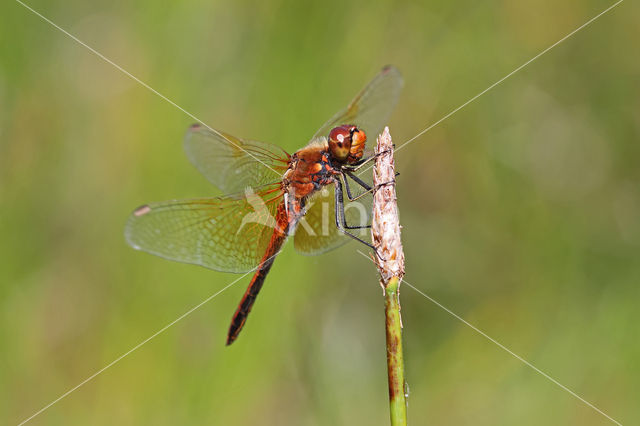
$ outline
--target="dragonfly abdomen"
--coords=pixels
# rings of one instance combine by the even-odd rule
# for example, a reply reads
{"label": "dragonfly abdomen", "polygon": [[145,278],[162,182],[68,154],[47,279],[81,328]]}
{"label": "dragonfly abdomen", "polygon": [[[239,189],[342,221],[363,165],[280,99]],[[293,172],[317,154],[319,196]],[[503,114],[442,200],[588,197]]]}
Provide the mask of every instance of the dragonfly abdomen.
{"label": "dragonfly abdomen", "polygon": [[242,299],[233,316],[229,330],[226,344],[230,346],[236,339],[243,327],[254,303],[274,262],[276,257],[287,238],[290,226],[295,226],[288,214],[284,201],[278,207],[276,221],[276,225],[273,229],[273,232],[265,253]]}

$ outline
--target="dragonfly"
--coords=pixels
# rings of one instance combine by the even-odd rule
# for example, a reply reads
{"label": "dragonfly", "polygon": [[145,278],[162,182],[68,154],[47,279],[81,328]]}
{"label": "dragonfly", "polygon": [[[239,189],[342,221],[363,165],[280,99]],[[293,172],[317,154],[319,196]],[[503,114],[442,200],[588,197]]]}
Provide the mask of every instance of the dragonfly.
{"label": "dragonfly", "polygon": [[[225,344],[233,344],[242,329],[277,255],[289,236],[293,237],[295,250],[305,255],[317,255],[336,248],[353,239],[374,247],[353,233],[369,225],[354,225],[352,221],[354,214],[344,209],[344,189],[350,201],[372,192],[371,186],[356,175],[355,171],[373,158],[365,149],[368,136],[375,138],[389,119],[399,97],[403,84],[400,72],[394,66],[386,66],[373,79],[347,106],[332,117],[316,132],[305,147],[291,154],[273,144],[242,139],[201,124],[194,124],[188,130],[183,143],[186,155],[196,168],[227,196],[157,202],[140,206],[129,216],[125,228],[125,238],[132,247],[170,260],[198,265],[222,272],[241,273],[255,272],[233,316]],[[358,196],[353,194],[349,181],[364,189]],[[327,224],[327,211],[334,211],[333,223]]]}

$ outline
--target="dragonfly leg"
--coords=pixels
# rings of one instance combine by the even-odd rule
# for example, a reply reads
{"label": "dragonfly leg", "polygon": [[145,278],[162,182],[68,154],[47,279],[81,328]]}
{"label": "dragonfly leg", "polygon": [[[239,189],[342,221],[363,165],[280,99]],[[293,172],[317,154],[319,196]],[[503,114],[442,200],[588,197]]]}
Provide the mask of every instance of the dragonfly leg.
{"label": "dragonfly leg", "polygon": [[[360,160],[354,164],[353,165],[345,166],[346,168],[347,166],[350,171],[356,171],[368,163],[374,160],[378,157],[387,153],[391,152],[391,150],[389,149],[370,156],[366,158]],[[395,143],[394,146],[395,148]]]}
{"label": "dragonfly leg", "polygon": [[[338,212],[338,205],[340,205],[340,209],[342,220],[341,222],[345,229],[367,229],[371,228],[371,225],[351,225],[347,224],[346,220],[346,216],[344,213],[344,202],[343,197],[342,188],[340,185],[340,189],[336,189],[336,196],[340,194],[340,201],[338,201],[336,197],[336,212]],[[368,193],[368,191],[355,197],[352,197],[350,191],[348,182],[346,178],[343,173],[342,178],[343,178],[348,197],[350,201],[354,201],[360,198]],[[338,178],[338,182],[341,184],[342,183]],[[336,214],[336,220],[338,217]]]}
{"label": "dragonfly leg", "polygon": [[[350,171],[343,171],[343,177],[347,194],[348,199],[351,201],[355,201],[368,194],[372,192],[372,187],[355,175]],[[364,192],[356,196],[352,196],[351,191],[347,177],[349,177],[360,186],[366,190]]]}
{"label": "dragonfly leg", "polygon": [[367,246],[373,250],[378,257],[382,259],[375,246],[352,234],[347,229],[354,229],[370,227],[370,225],[366,226],[351,227],[347,226],[344,211],[344,203],[342,189],[342,184],[338,178],[335,182],[335,220],[337,228],[346,235]]}
{"label": "dragonfly leg", "polygon": [[[347,195],[350,201],[355,201],[366,195],[370,193],[374,193],[377,189],[383,186],[390,184],[395,183],[395,181],[391,181],[382,183],[373,188],[363,181],[357,176],[350,171],[344,171],[343,176]],[[353,197],[351,193],[350,188],[348,181],[347,176],[353,180],[359,185],[365,189],[365,192]],[[396,171],[395,177],[399,175]]]}
{"label": "dragonfly leg", "polygon": [[373,192],[377,191],[379,189],[384,186],[395,184],[395,179],[390,181],[381,183],[376,185],[374,189],[373,187]]}

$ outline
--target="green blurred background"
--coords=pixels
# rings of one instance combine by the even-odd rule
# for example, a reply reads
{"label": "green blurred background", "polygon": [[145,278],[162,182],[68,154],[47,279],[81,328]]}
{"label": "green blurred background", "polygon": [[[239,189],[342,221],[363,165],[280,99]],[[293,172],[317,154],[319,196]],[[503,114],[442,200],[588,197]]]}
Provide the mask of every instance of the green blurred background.
{"label": "green blurred background", "polygon": [[[400,199],[408,281],[622,423],[640,424],[640,103],[639,6],[629,0],[436,127],[397,154]],[[218,194],[182,155],[182,136],[193,120],[16,3],[9,0],[0,8],[0,424],[17,424],[232,281],[236,276],[166,261],[127,247],[122,227],[130,211],[143,202]],[[353,96],[384,64],[393,63],[404,73],[405,89],[390,125],[398,146],[613,3],[575,0],[376,2],[228,1],[155,2],[31,0],[30,5],[210,125],[243,137],[275,142],[291,152],[304,145],[318,127]],[[277,261],[239,342],[228,348],[223,345],[228,323],[249,278],[245,278],[32,420],[33,425],[166,425],[205,424],[324,425],[335,424],[386,425],[388,417],[382,298],[373,266],[350,245],[317,258],[301,257],[289,246]],[[402,300],[411,424],[443,425],[605,425],[611,422],[405,285]]]}

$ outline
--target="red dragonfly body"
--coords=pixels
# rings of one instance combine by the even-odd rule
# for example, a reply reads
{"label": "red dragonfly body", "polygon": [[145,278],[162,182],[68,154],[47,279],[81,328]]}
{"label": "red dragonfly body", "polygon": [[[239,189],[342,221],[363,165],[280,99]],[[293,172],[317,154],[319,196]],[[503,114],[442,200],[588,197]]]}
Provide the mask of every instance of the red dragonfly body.
{"label": "red dragonfly body", "polygon": [[[133,247],[173,260],[196,264],[226,272],[243,272],[255,269],[255,273],[233,317],[227,339],[227,344],[233,343],[244,325],[253,304],[278,253],[289,236],[294,234],[294,245],[302,254],[318,254],[342,245],[351,238],[360,239],[348,230],[366,227],[349,225],[343,202],[343,184],[352,200],[347,177],[366,189],[371,189],[353,173],[364,161],[366,134],[376,137],[381,130],[396,103],[403,81],[396,68],[386,67],[352,102],[318,130],[307,146],[290,155],[270,144],[243,140],[198,124],[191,126],[185,140],[185,149],[190,160],[212,183],[231,195],[221,197],[189,200],[177,200],[140,206],[130,217],[125,232],[127,240]],[[335,225],[329,227],[320,206],[324,204],[334,205]],[[335,188],[333,196],[322,188]],[[304,218],[306,226],[297,228]]]}
{"label": "red dragonfly body", "polygon": [[[346,146],[349,142],[348,153],[342,160],[335,155],[337,146],[332,146],[327,142],[315,142],[295,153],[290,159],[287,170],[283,176],[281,187],[284,196],[277,208],[273,233],[266,251],[235,313],[228,333],[227,344],[231,344],[235,340],[243,325],[271,267],[277,254],[283,245],[290,231],[295,229],[298,222],[304,215],[304,207],[307,199],[317,191],[323,187],[334,183],[336,176],[340,175],[338,168],[341,163],[354,164],[358,162],[363,154],[366,135],[354,126],[345,125],[333,129],[328,140]],[[336,140],[341,136],[341,141]]]}

